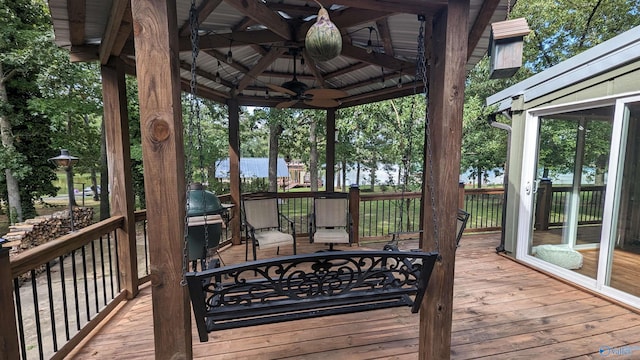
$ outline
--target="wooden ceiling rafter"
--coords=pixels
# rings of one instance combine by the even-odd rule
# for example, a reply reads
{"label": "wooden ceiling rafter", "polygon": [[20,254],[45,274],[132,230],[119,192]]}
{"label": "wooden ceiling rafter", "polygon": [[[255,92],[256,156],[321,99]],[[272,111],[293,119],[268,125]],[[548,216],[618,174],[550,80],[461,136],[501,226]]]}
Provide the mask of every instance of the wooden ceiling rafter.
{"label": "wooden ceiling rafter", "polygon": [[242,92],[250,83],[251,81],[255,81],[260,74],[267,68],[282,54],[287,50],[284,48],[279,48],[273,47],[270,51],[259,60],[256,64],[252,66],[249,72],[245,74],[239,82],[237,88],[238,92]]}
{"label": "wooden ceiling rafter", "polygon": [[[128,8],[130,14],[130,0],[113,0],[109,19],[104,31],[105,35],[100,44],[99,54],[100,62],[103,66],[107,63],[111,55],[119,56],[119,53],[114,55],[114,47],[118,38],[128,38],[132,28],[131,22],[127,25],[124,20],[126,12]],[[119,42],[124,46],[124,40]]]}
{"label": "wooden ceiling rafter", "polygon": [[[220,4],[223,0],[203,0],[201,4],[199,5],[197,10],[198,18],[198,24],[202,24],[209,16]],[[188,19],[182,26],[179,31],[179,36],[181,37],[190,36],[191,31],[191,27]]]}
{"label": "wooden ceiling rafter", "polygon": [[[211,34],[199,36],[199,47],[201,50],[248,45],[253,44],[269,44],[281,42],[285,40],[270,30],[256,30],[254,31],[242,31],[230,33]],[[191,52],[191,41],[190,36],[179,37],[179,51],[184,52]]]}
{"label": "wooden ceiling rafter", "polygon": [[490,22],[492,17],[500,2],[500,0],[484,0],[478,14],[470,30],[468,40],[467,57],[467,61],[470,58],[487,26]]}
{"label": "wooden ceiling rafter", "polygon": [[244,15],[265,26],[274,33],[286,40],[293,40],[289,24],[279,15],[275,13],[264,4],[264,3],[256,1],[236,0],[223,0],[229,5],[233,7]]}
{"label": "wooden ceiling rafter", "polygon": [[230,64],[229,65],[226,61],[226,55],[221,52],[217,50],[209,49],[211,50],[204,50],[203,52],[208,55],[216,59],[220,62],[221,65],[225,64],[223,65],[229,66],[242,73],[243,74],[249,73],[249,69],[238,61],[234,61]]}
{"label": "wooden ceiling rafter", "polygon": [[72,46],[84,45],[85,35],[86,7],[85,0],[67,0],[67,8],[68,16],[70,41]]}
{"label": "wooden ceiling rafter", "polygon": [[393,47],[390,31],[387,18],[376,20],[376,25],[379,36],[381,41],[383,45],[384,51],[386,55],[394,57],[395,53]]}
{"label": "wooden ceiling rafter", "polygon": [[424,87],[421,85],[414,89],[413,86],[405,86],[399,89],[394,85],[392,86],[386,86],[380,89],[348,97],[341,100],[343,107],[347,107],[369,103],[405,96],[412,95],[416,93],[420,93],[424,91]]}
{"label": "wooden ceiling rafter", "polygon": [[343,43],[342,51],[342,55],[345,56],[374,65],[382,67],[393,71],[397,71],[410,76],[414,76],[416,65],[384,54],[374,52],[369,55],[366,50],[352,45]]}
{"label": "wooden ceiling rafter", "polygon": [[[198,84],[197,89],[198,96],[199,96],[224,104],[227,100],[231,98],[228,94]],[[180,82],[181,90],[188,93],[191,91],[190,86],[190,81],[186,79],[181,79]]]}
{"label": "wooden ceiling rafter", "polygon": [[[381,19],[384,19],[395,14],[394,13],[363,9],[349,8],[343,10],[330,13],[330,17],[332,21],[341,31],[343,35],[347,35],[346,29],[377,21]],[[308,21],[300,26],[296,36],[299,39],[303,39],[309,29],[316,21]]]}
{"label": "wooden ceiling rafter", "polygon": [[[208,80],[214,82],[218,82],[214,79],[216,78],[215,74],[212,74],[203,70],[196,68],[196,75],[204,78]],[[224,86],[229,89],[229,94],[231,89],[235,88],[235,85],[231,82],[227,80],[221,78],[219,84],[220,82],[220,85]],[[181,61],[180,64],[180,68],[187,71],[191,72],[191,66],[188,62]]]}
{"label": "wooden ceiling rafter", "polygon": [[341,76],[350,72],[358,70],[372,65],[366,62],[359,61],[353,64],[334,71],[329,73],[324,74],[324,78],[327,79],[335,78],[336,77]]}
{"label": "wooden ceiling rafter", "polygon": [[[434,13],[448,6],[446,1],[435,1],[413,0],[378,0],[374,1],[370,0],[345,0],[340,4],[350,7],[361,9],[375,10],[390,13],[399,12],[413,14],[421,14]],[[327,8],[334,4],[334,0],[319,0],[322,5]]]}
{"label": "wooden ceiling rafter", "polygon": [[[291,73],[285,72],[264,71],[261,75],[263,77],[282,78],[286,79],[290,79],[293,77]],[[316,80],[316,77],[313,75],[301,73],[299,73],[296,75],[299,80],[309,80],[311,81]]]}

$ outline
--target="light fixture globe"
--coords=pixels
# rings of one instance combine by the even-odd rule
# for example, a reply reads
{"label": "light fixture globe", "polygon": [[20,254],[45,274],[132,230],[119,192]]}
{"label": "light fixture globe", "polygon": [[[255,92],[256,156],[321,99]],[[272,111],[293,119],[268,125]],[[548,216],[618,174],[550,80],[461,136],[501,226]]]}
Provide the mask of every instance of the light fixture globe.
{"label": "light fixture globe", "polygon": [[70,168],[74,166],[79,161],[79,157],[71,156],[69,153],[67,149],[61,149],[61,154],[55,157],[48,159],[48,160],[56,165],[56,166],[64,168]]}
{"label": "light fixture globe", "polygon": [[310,57],[317,61],[328,61],[340,55],[342,48],[342,37],[338,28],[331,21],[328,12],[322,6],[318,13],[317,19],[315,24],[311,26],[306,35],[305,40],[305,48]]}

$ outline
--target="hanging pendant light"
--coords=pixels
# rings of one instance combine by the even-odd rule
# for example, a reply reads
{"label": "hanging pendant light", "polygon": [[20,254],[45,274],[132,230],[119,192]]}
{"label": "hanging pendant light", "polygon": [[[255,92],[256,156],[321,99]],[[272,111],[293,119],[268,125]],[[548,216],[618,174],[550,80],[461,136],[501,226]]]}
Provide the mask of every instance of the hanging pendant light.
{"label": "hanging pendant light", "polygon": [[311,26],[306,35],[305,40],[305,47],[310,57],[317,61],[328,61],[340,55],[342,48],[342,37],[338,28],[330,20],[328,12],[320,3],[316,1],[320,7],[316,21],[316,23]]}

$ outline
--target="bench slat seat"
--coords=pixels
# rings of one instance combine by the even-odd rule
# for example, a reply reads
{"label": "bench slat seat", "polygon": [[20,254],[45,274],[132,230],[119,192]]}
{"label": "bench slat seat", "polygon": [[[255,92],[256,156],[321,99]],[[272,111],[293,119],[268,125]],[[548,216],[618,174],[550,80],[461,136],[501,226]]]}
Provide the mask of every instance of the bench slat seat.
{"label": "bench slat seat", "polygon": [[199,272],[191,272],[186,274],[200,341],[208,341],[208,332],[225,329],[339,314],[402,306],[409,306],[414,313],[418,311],[438,254],[433,252],[400,251],[394,249],[379,251],[330,251],[260,260],[241,264],[214,268]]}

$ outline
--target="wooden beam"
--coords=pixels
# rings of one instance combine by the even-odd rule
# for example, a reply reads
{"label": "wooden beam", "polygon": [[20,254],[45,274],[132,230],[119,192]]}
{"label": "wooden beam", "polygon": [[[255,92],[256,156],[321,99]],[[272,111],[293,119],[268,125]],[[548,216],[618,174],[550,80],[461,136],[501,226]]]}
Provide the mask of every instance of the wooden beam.
{"label": "wooden beam", "polygon": [[335,146],[336,138],[335,140],[336,120],[336,109],[335,108],[331,109],[327,109],[326,112],[326,172],[325,187],[327,192],[334,192],[335,168]]}
{"label": "wooden beam", "polygon": [[[268,72],[266,71],[261,74],[262,77],[268,77],[279,78],[290,79],[294,76],[293,75],[292,73],[284,72]],[[313,75],[303,74],[297,74],[296,77],[300,80],[314,80],[317,78]],[[320,76],[322,76],[321,73]]]}
{"label": "wooden beam", "polygon": [[341,104],[340,108],[348,107],[380,101],[393,98],[401,97],[423,92],[424,86],[420,85],[414,90],[412,85],[408,84],[399,89],[394,85],[393,85],[377,90],[348,97],[340,100],[342,104]]}
{"label": "wooden beam", "polygon": [[234,61],[230,64],[226,63],[226,53],[223,54],[222,52],[215,50],[204,50],[203,52],[210,56],[214,57],[215,58],[219,61],[221,62],[221,66],[229,66],[239,71],[244,74],[248,73],[249,72],[249,68],[248,68],[243,65],[238,61]]}
{"label": "wooden beam", "polygon": [[[338,27],[343,35],[347,34],[347,28],[355,27],[363,24],[372,22],[389,17],[389,16],[394,15],[394,12],[384,12],[372,10],[352,8],[347,8],[347,9],[336,11],[329,11],[331,21]],[[305,38],[309,28],[315,23],[315,20],[303,23],[299,30],[297,32],[296,39],[301,41]]]}
{"label": "wooden beam", "polygon": [[390,31],[388,23],[387,18],[385,18],[380,20],[376,21],[376,25],[378,32],[383,44],[384,50],[386,55],[394,57],[395,55],[393,48]]}
{"label": "wooden beam", "polygon": [[[198,24],[202,24],[209,16],[218,6],[223,0],[203,0],[197,8],[197,18]],[[179,31],[179,36],[181,37],[190,36],[191,30],[190,23],[188,19],[182,26]]]}
{"label": "wooden beam", "polygon": [[366,50],[343,42],[342,51],[342,55],[374,65],[380,66],[386,69],[398,72],[411,76],[415,76],[416,65],[384,54],[376,53],[368,54]]}
{"label": "wooden beam", "polygon": [[489,24],[494,13],[497,7],[501,0],[484,0],[481,7],[479,12],[474,22],[469,33],[469,37],[467,51],[467,61],[469,60],[473,53],[486,28]]}
{"label": "wooden beam", "polygon": [[122,288],[127,291],[127,298],[132,299],[138,294],[138,278],[136,232],[134,212],[135,206],[131,166],[130,143],[125,75],[123,62],[117,58],[111,57],[109,63],[101,67],[102,86],[104,110],[104,123],[107,158],[111,200],[111,216],[124,216],[123,226],[116,230],[118,244],[119,272],[120,283]]}
{"label": "wooden beam", "polygon": [[462,127],[468,34],[467,26],[469,14],[470,0],[449,0],[448,8],[437,15],[433,20],[432,60],[429,79],[428,124],[428,137],[425,141],[425,146],[431,145],[425,150],[422,203],[424,210],[422,222],[425,228],[424,234],[423,249],[438,250],[441,259],[436,263],[428,286],[427,293],[420,310],[420,322],[419,359],[449,359],[451,354],[451,331],[456,242],[456,217],[458,205],[458,184],[462,131]]}
{"label": "wooden beam", "polygon": [[99,59],[99,47],[96,45],[77,45],[71,47],[69,51],[70,55],[70,62],[87,62],[94,61]]}
{"label": "wooden beam", "polygon": [[273,32],[286,40],[292,40],[292,32],[287,22],[280,16],[268,8],[264,3],[257,1],[235,0],[225,0],[226,3],[239,11],[244,15],[265,26]]}
{"label": "wooden beam", "polygon": [[350,65],[347,66],[332,72],[324,74],[324,79],[328,79],[344,75],[344,74],[360,69],[364,68],[371,65],[371,64],[364,62],[357,62],[357,63]]}
{"label": "wooden beam", "polygon": [[85,0],[67,0],[67,8],[69,28],[70,38],[71,45],[83,45],[84,43],[86,14],[86,7]]}
{"label": "wooden beam", "polygon": [[231,199],[234,205],[230,225],[232,232],[232,243],[235,245],[241,245],[241,225],[240,221],[241,215],[241,192],[240,185],[241,181],[240,174],[240,148],[239,121],[240,115],[238,102],[236,98],[232,98],[227,101],[229,124],[229,143],[230,191]]}
{"label": "wooden beam", "polygon": [[120,56],[125,46],[129,41],[133,42],[133,22],[131,12],[130,2],[128,2],[127,6],[124,13],[118,33],[112,47],[111,54],[113,56]]}
{"label": "wooden beam", "polygon": [[[222,104],[226,102],[226,100],[230,98],[229,94],[215,90],[205,86],[198,84],[197,88],[197,92],[198,96],[212,100]],[[191,89],[190,86],[190,81],[186,79],[181,79],[181,90],[187,93],[189,93]]]}
{"label": "wooden beam", "polygon": [[243,76],[240,80],[237,87],[237,91],[241,92],[253,81],[269,66],[281,55],[288,49],[284,48],[276,48],[274,47],[254,65],[253,65],[248,73]]}
{"label": "wooden beam", "polygon": [[114,0],[112,3],[109,19],[104,31],[104,35],[100,45],[100,64],[105,65],[110,57],[116,40],[119,36],[119,32],[121,27],[126,10],[130,3],[130,0]]}
{"label": "wooden beam", "polygon": [[254,20],[249,17],[245,16],[243,19],[232,27],[232,32],[245,31],[247,31],[247,28],[252,25],[255,25],[256,23]]}
{"label": "wooden beam", "polygon": [[[253,31],[247,31],[219,34],[214,34],[202,36],[199,37],[199,48],[202,50],[220,48],[228,48],[231,46],[243,46],[249,44],[270,44],[283,41],[284,39],[269,30],[255,30]],[[192,49],[190,36],[180,37],[180,51],[182,52],[191,51]]]}
{"label": "wooden beam", "polygon": [[186,195],[183,133],[180,88],[180,76],[178,62],[178,34],[176,8],[176,0],[137,0],[132,2],[132,14],[136,31],[135,41],[136,67],[138,82],[140,114],[140,123],[144,164],[144,174],[150,255],[155,359],[192,359],[192,331],[190,305],[187,288],[180,285],[184,271],[183,266],[184,230]]}
{"label": "wooden beam", "polygon": [[[215,82],[216,75],[197,68],[196,69],[196,75],[204,78],[213,82]],[[234,84],[227,80],[220,78],[220,84],[228,88],[228,89],[232,89],[236,87]],[[180,64],[180,68],[191,72],[191,64],[181,61]],[[224,92],[217,90],[211,89],[210,92],[218,92],[221,96]],[[191,79],[187,79],[181,78],[181,82],[184,83],[184,82],[189,83]],[[190,87],[188,87],[187,92],[191,92]],[[199,90],[202,86],[198,86]],[[229,98],[228,94],[225,98]],[[202,85],[200,82],[198,85]]]}
{"label": "wooden beam", "polygon": [[[415,0],[378,0],[374,1],[370,0],[342,0],[340,4],[350,7],[364,9],[375,10],[390,13],[428,14],[430,13],[434,13],[443,8],[446,8],[447,2],[446,0],[433,1]],[[334,3],[333,0],[321,0],[324,6],[328,8]]]}

